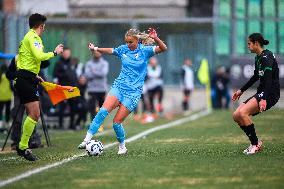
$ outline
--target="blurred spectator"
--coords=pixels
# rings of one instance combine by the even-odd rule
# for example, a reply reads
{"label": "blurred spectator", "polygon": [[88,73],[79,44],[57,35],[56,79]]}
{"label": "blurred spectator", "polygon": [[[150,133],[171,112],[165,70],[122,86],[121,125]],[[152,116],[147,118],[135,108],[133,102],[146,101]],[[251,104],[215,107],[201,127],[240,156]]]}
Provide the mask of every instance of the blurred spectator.
{"label": "blurred spectator", "polygon": [[212,80],[212,90],[214,90],[213,101],[213,108],[219,109],[222,108],[229,108],[230,98],[228,87],[229,81],[229,75],[224,66],[221,66],[217,68]]}
{"label": "blurred spectator", "polygon": [[84,75],[80,75],[78,81],[78,85],[77,87],[79,88],[81,96],[74,98],[74,99],[76,106],[76,112],[75,112],[77,116],[76,123],[75,121],[75,126],[76,130],[82,129],[83,127],[81,126],[84,126],[87,119],[88,106],[85,97],[86,88],[87,84],[87,80],[85,76]]}
{"label": "blurred spectator", "polygon": [[[78,82],[78,80],[76,72],[76,64],[73,63],[75,62],[71,62],[71,49],[65,47],[63,52],[55,66],[54,71],[54,78],[57,83],[61,85],[68,86],[77,86]],[[70,120],[69,129],[76,129],[74,123],[74,114],[76,110],[76,104],[73,98],[63,102],[59,104],[59,114],[58,112],[59,118],[59,128],[63,129],[63,118],[67,113],[70,117]],[[66,107],[69,106],[69,108]]]}
{"label": "blurred spectator", "polygon": [[184,112],[189,110],[189,102],[190,96],[194,89],[194,74],[192,68],[192,63],[191,59],[187,58],[186,58],[182,67],[181,78],[181,83],[183,91],[183,95],[182,108]]}
{"label": "blurred spectator", "polygon": [[84,76],[86,77],[88,82],[87,85],[87,89],[89,96],[89,109],[92,119],[96,114],[98,109],[102,106],[105,99],[106,92],[108,87],[107,82],[107,75],[109,71],[109,64],[102,56],[100,52],[96,51],[95,51],[92,58],[86,63]]}
{"label": "blurred spectator", "polygon": [[82,76],[84,72],[84,64],[80,62],[79,63],[79,59],[75,57],[72,57],[71,59],[71,63],[72,67],[71,65],[72,71],[73,69],[76,73],[77,78],[79,79],[81,75]]}
{"label": "blurred spectator", "polygon": [[[10,84],[10,82],[7,78],[5,74],[7,70],[8,66],[4,63],[3,63],[0,68],[0,131],[4,131],[10,124],[10,109],[12,96],[12,92]],[[5,106],[5,121],[3,118],[3,112]]]}
{"label": "blurred spectator", "polygon": [[[11,115],[14,122],[14,125],[11,132],[11,141],[12,139],[11,149],[15,151],[16,147],[20,141],[22,126],[23,117],[25,112],[25,108],[23,104],[20,103],[20,99],[17,93],[17,92],[13,86],[13,80],[15,79],[16,75],[17,68],[16,67],[16,62],[15,57],[14,57],[9,65],[8,69],[6,73],[6,77],[10,80],[12,88],[14,99],[14,105],[11,111]],[[39,133],[37,132],[36,127],[35,128],[29,141],[29,146],[30,148],[34,148],[43,147],[41,143],[41,137]],[[50,63],[47,59],[46,61],[42,61],[41,64],[40,68],[42,69],[48,67]],[[39,74],[43,79],[45,78],[41,71],[40,70]],[[40,90],[40,94],[43,91],[41,90]],[[43,96],[41,94],[40,98]]]}
{"label": "blurred spectator", "polygon": [[82,129],[85,124],[87,117],[88,107],[87,102],[85,98],[85,94],[87,85],[87,80],[85,76],[84,75],[84,65],[81,63],[80,63],[78,58],[74,58],[74,56],[71,60],[71,68],[76,74],[77,79],[78,81],[75,86],[79,88],[80,92],[80,96],[73,98],[75,105],[74,120],[76,117],[75,125],[75,129],[78,130]]}
{"label": "blurred spectator", "polygon": [[163,111],[162,101],[163,97],[163,87],[162,70],[161,66],[158,63],[158,62],[157,58],[153,57],[151,58],[150,58],[148,67],[147,68],[147,73],[146,86],[148,91],[150,107],[150,111],[151,113],[155,113],[154,98],[157,97],[158,101],[156,108],[157,111],[160,115]]}
{"label": "blurred spectator", "polygon": [[134,120],[139,121],[141,121],[141,123],[146,123],[153,122],[154,120],[153,115],[149,114],[149,109],[150,111],[149,104],[149,100],[147,90],[147,88],[145,84],[143,86],[143,91],[141,95],[141,99],[140,101],[142,104],[142,110],[140,115],[138,111],[138,106],[134,109],[133,114],[134,112]]}
{"label": "blurred spectator", "polygon": [[[12,87],[13,92],[14,96],[14,105],[11,111],[11,115],[13,120],[14,120],[14,124],[13,128],[11,132],[11,138],[12,142],[11,147],[12,150],[16,150],[16,147],[20,141],[21,134],[22,128],[21,130],[23,118],[25,112],[25,108],[23,104],[20,103],[20,99],[14,87]],[[17,71],[15,59],[14,57],[11,61],[11,62],[6,73],[6,76],[12,83],[16,76],[16,71]]]}

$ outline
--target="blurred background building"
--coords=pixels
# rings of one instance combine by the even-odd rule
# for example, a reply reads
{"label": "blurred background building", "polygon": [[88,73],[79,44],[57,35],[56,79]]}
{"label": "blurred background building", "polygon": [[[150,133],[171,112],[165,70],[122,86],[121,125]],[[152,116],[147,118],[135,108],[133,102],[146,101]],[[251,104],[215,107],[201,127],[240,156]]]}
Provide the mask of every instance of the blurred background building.
{"label": "blurred background building", "polygon": [[[161,38],[167,42],[168,51],[158,56],[159,61],[165,71],[163,75],[166,86],[178,86],[180,82],[180,71],[184,58],[191,57],[195,74],[199,67],[201,59],[206,58],[213,74],[217,66],[224,66],[231,69],[231,87],[238,87],[252,75],[254,56],[247,51],[247,36],[254,32],[261,32],[270,42],[267,48],[274,52],[279,59],[281,85],[284,87],[284,0],[165,0],[147,1],[125,0],[59,0],[0,0],[0,52],[15,53],[20,40],[28,29],[27,17],[30,13],[37,12],[48,15],[48,23],[43,38],[46,50],[52,50],[59,41],[71,48],[74,56],[79,58],[80,62],[85,63],[90,57],[90,53],[86,49],[86,45],[90,40],[101,47],[114,47],[122,43],[125,31],[132,27],[136,27],[143,31],[151,26],[156,28]],[[117,76],[120,69],[120,65],[115,57],[108,56],[104,57],[110,62],[110,70],[108,81],[112,81]],[[50,65],[48,73],[52,73],[54,67]]]}

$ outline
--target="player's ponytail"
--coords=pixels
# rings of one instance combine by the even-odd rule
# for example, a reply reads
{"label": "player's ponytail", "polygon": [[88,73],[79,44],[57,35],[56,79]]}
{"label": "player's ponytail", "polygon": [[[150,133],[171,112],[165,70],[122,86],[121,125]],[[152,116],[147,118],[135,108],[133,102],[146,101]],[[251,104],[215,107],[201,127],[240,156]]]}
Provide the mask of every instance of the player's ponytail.
{"label": "player's ponytail", "polygon": [[263,45],[268,45],[269,43],[269,41],[268,40],[264,40]]}
{"label": "player's ponytail", "polygon": [[129,36],[136,37],[139,41],[140,42],[144,44],[145,45],[150,45],[154,43],[155,41],[149,36],[150,35],[144,32],[141,32],[137,29],[132,29],[134,28],[130,29],[126,32],[125,37]]}
{"label": "player's ponytail", "polygon": [[263,45],[268,45],[269,43],[269,41],[265,39],[264,39],[263,35],[260,33],[253,33],[249,36],[249,40],[254,43],[257,42],[259,42],[260,46],[263,47]]}

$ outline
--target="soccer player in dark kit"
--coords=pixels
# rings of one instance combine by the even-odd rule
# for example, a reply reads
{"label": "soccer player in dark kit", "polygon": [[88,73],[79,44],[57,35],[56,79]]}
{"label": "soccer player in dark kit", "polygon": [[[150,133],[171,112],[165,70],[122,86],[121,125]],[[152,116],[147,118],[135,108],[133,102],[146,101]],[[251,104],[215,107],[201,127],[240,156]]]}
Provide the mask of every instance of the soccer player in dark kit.
{"label": "soccer player in dark kit", "polygon": [[255,130],[251,117],[269,109],[275,105],[278,101],[280,97],[279,71],[278,64],[273,53],[262,46],[268,45],[269,41],[264,39],[261,33],[252,33],[248,38],[248,47],[251,52],[256,54],[255,61],[255,67],[254,74],[246,84],[240,89],[233,94],[232,99],[234,101],[238,100],[243,93],[257,81],[260,80],[259,86],[258,86],[256,94],[249,98],[243,103],[239,106],[233,114],[233,118],[238,124],[248,137],[251,143],[249,147],[243,151],[244,154],[249,155],[254,154],[260,151],[263,143],[257,136]]}

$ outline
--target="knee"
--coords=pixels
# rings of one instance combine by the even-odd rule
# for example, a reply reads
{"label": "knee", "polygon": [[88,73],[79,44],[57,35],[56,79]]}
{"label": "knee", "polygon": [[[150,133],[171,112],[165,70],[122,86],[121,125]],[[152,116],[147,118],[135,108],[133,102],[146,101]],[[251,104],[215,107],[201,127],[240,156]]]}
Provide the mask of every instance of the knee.
{"label": "knee", "polygon": [[240,109],[239,112],[239,117],[241,118],[245,118],[243,117],[247,116],[247,113],[244,109]]}
{"label": "knee", "polygon": [[121,118],[116,118],[116,116],[113,120],[113,123],[122,123],[123,121],[123,119]]}
{"label": "knee", "polygon": [[29,117],[33,119],[34,121],[38,121],[40,117],[40,112],[32,112],[30,115],[29,113]]}
{"label": "knee", "polygon": [[233,114],[233,120],[236,122],[238,122],[240,118],[240,114],[238,110],[236,110]]}

